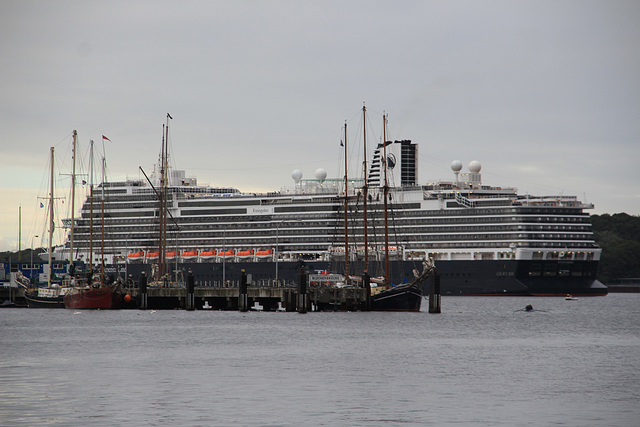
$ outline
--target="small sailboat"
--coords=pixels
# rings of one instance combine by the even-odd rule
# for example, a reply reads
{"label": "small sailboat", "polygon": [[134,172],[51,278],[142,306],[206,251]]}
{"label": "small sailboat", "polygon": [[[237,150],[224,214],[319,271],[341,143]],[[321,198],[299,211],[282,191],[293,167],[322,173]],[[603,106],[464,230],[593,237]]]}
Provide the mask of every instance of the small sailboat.
{"label": "small sailboat", "polygon": [[[88,275],[86,283],[78,282],[68,291],[64,297],[64,308],[77,310],[82,309],[110,309],[119,296],[115,293],[113,287],[117,284],[111,283],[107,284],[105,279],[104,264],[104,256],[101,256],[101,267],[100,271],[94,274],[93,269]],[[101,255],[105,253],[104,246],[104,225],[105,221],[104,206],[105,168],[105,159],[103,156],[102,161],[102,193],[101,197],[102,203],[101,221],[102,239]],[[91,181],[90,188],[91,206],[93,206],[93,164],[91,167]],[[93,233],[92,231],[90,246],[90,265],[93,265]],[[93,215],[91,212],[91,228],[93,228]],[[93,140],[91,143],[91,152],[93,153]]]}

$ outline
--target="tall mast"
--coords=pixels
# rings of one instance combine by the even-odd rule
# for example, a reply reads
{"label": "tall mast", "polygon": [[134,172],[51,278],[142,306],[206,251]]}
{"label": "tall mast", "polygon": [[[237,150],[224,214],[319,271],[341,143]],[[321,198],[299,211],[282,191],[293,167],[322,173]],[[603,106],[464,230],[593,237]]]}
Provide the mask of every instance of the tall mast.
{"label": "tall mast", "polygon": [[54,229],[55,225],[54,220],[54,147],[51,147],[51,158],[50,195],[49,210],[50,208],[49,217],[49,238],[48,255],[49,253],[48,262],[49,269],[48,282],[48,287],[51,287],[52,273],[52,259],[53,253],[52,242]]}
{"label": "tall mast", "polygon": [[165,206],[166,200],[165,202],[166,166],[166,152],[165,150],[166,138],[168,138],[168,119],[167,121],[167,125],[163,125],[161,156],[160,185],[159,199],[160,203],[159,222],[159,243],[158,247],[159,251],[158,256],[158,275],[157,280],[161,279],[165,272],[164,258],[165,252]]}
{"label": "tall mast", "polygon": [[94,156],[93,152],[94,148],[94,142],[92,139],[90,142],[90,237],[89,260],[89,265],[91,270],[93,270],[93,215],[93,201],[94,179],[93,173],[94,171]]}
{"label": "tall mast", "polygon": [[165,256],[166,258],[166,237],[167,209],[168,165],[168,144],[169,120],[172,119],[171,115],[167,112],[167,121],[163,136],[161,175],[161,201],[160,205],[161,209],[160,218],[160,235],[159,266],[158,270],[160,277],[164,276],[166,267]]}
{"label": "tall mast", "polygon": [[72,161],[73,165],[72,167],[71,186],[71,217],[70,240],[70,263],[73,264],[73,251],[74,235],[75,217],[74,219],[75,211],[75,199],[76,159],[77,132],[75,129],[73,132]]}
{"label": "tall mast", "polygon": [[21,205],[19,205],[19,221],[18,240],[18,262],[22,261],[21,260],[21,215]]}
{"label": "tall mast", "polygon": [[103,153],[102,162],[102,170],[101,209],[101,267],[100,284],[103,285],[105,276],[104,274],[105,266],[105,249],[104,245],[105,237],[104,233],[105,231],[105,218],[104,214],[105,196],[105,165],[106,159]]}
{"label": "tall mast", "polygon": [[388,190],[389,192],[387,173],[387,153],[386,148],[387,144],[386,137],[386,130],[387,118],[386,114],[383,114],[383,160],[382,165],[384,169],[384,185],[383,189],[384,201],[384,209],[385,253],[385,285],[387,289],[390,287],[389,280],[389,252],[388,247],[389,243],[388,226]]}
{"label": "tall mast", "polygon": [[364,188],[363,186],[364,204],[363,220],[364,230],[364,273],[368,273],[368,234],[367,211],[368,188],[367,179],[367,149],[366,136],[366,106],[363,105],[363,129],[364,151]]}
{"label": "tall mast", "polygon": [[349,280],[349,254],[348,231],[348,175],[347,171],[348,167],[347,156],[348,151],[347,148],[347,123],[345,120],[344,133],[344,150],[345,170],[345,174],[344,178],[345,182],[344,207],[344,230],[345,234],[344,238],[345,248],[345,279],[348,284]]}

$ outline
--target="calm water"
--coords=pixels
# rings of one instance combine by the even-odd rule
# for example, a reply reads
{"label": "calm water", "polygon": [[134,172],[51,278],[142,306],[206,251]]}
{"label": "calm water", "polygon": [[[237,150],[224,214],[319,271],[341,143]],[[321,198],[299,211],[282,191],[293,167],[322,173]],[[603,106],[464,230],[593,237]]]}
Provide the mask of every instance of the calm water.
{"label": "calm water", "polygon": [[[284,313],[195,311],[89,311],[22,309],[0,309],[0,424],[9,426],[60,425],[170,425],[323,426],[498,425],[637,426],[640,415],[640,295],[618,294],[566,302],[563,298],[519,298],[443,297],[443,314],[413,313]],[[518,311],[530,302],[539,312]]]}

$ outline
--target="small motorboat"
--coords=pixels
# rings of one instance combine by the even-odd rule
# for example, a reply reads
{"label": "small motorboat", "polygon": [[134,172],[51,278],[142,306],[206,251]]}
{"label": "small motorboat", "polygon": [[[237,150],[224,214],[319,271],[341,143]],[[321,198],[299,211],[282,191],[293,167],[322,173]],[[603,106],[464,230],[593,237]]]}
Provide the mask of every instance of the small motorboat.
{"label": "small motorboat", "polygon": [[572,296],[574,295],[568,294],[567,294],[565,298],[565,300],[569,300],[569,301],[573,300],[577,300],[579,298]]}

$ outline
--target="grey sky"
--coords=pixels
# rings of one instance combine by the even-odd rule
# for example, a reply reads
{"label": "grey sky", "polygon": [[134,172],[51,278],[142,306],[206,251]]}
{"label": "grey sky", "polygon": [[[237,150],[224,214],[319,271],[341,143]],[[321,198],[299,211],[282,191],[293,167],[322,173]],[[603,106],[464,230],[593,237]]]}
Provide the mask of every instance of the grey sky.
{"label": "grey sky", "polygon": [[72,130],[77,128],[82,146],[105,135],[113,141],[105,145],[110,179],[139,178],[138,165],[149,171],[157,158],[165,114],[170,112],[173,163],[201,182],[253,191],[274,190],[291,183],[290,172],[297,167],[308,179],[321,166],[333,177],[342,175],[339,141],[345,119],[354,130],[364,100],[377,130],[383,110],[389,114],[390,139],[411,139],[420,144],[420,182],[451,177],[449,162],[480,160],[485,184],[518,187],[521,193],[573,194],[596,204],[595,213],[640,213],[640,174],[635,166],[640,158],[640,2],[626,1],[108,1],[3,1],[0,5],[1,96],[0,113],[0,250],[17,249],[18,206],[22,204],[24,248],[39,231],[36,217],[51,145],[63,154],[68,148]]}

